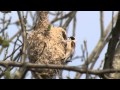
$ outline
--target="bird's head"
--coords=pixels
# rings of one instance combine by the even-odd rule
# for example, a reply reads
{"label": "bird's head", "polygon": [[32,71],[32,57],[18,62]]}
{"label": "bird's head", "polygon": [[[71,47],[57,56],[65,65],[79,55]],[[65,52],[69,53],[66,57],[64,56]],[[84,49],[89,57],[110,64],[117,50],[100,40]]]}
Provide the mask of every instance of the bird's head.
{"label": "bird's head", "polygon": [[68,37],[70,40],[75,41],[75,37],[71,36],[72,37]]}

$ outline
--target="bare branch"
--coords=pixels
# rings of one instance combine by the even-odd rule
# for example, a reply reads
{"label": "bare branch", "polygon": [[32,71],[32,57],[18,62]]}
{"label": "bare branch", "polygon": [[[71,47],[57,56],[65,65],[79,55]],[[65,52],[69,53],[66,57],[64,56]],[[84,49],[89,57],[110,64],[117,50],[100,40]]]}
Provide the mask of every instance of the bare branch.
{"label": "bare branch", "polygon": [[71,12],[59,18],[57,18],[57,17],[52,20],[51,22],[52,24],[57,21],[62,19],[67,18],[71,16],[72,13],[73,15],[73,11],[71,11]]}
{"label": "bare branch", "polygon": [[101,40],[103,38],[104,34],[104,12],[102,11],[100,11],[100,20],[101,32]]}
{"label": "bare branch", "polygon": [[71,21],[75,16],[77,12],[78,11],[72,11],[70,15],[69,16],[69,17],[65,23],[64,22],[63,28],[66,29]]}
{"label": "bare branch", "polygon": [[[96,61],[98,58],[101,52],[107,43],[107,41],[108,41],[110,37],[109,34],[111,30],[112,26],[112,19],[108,26],[106,30],[104,32],[104,36],[103,34],[104,39],[102,40],[100,39],[92,52],[88,58],[88,63],[95,62],[96,62]],[[80,78],[81,76],[81,74],[77,73],[76,76],[76,78]],[[116,22],[117,18],[117,15],[113,18],[114,22]],[[85,68],[85,66],[87,62],[84,63],[82,68]],[[94,65],[93,64],[93,66],[94,66]]]}
{"label": "bare branch", "polygon": [[[18,14],[20,21],[21,26],[22,30],[21,28],[22,32],[23,42],[23,47],[22,52],[25,53],[26,51],[26,41],[27,43],[26,38],[26,30],[23,17],[21,15],[20,11],[16,11],[18,12]],[[22,58],[23,61],[21,62],[25,62],[25,55],[23,53]]]}
{"label": "bare branch", "polygon": [[[86,73],[86,69],[82,69],[76,66],[72,66],[58,65],[46,65],[38,64],[26,63],[22,63],[10,61],[0,61],[0,65],[3,66],[8,66],[21,67],[25,65],[27,69],[28,67],[29,69],[36,68],[41,68],[54,69],[62,69],[70,71],[73,71],[81,73]],[[108,73],[120,72],[120,70],[111,69],[110,71],[110,69],[102,70],[97,71],[99,70],[89,70],[88,68],[88,73],[90,74],[99,75],[103,74]]]}

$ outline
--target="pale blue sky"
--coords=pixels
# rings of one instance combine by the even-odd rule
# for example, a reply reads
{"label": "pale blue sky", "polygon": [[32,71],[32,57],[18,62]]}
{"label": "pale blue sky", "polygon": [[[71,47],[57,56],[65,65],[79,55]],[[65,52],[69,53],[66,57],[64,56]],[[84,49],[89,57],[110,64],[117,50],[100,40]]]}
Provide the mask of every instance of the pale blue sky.
{"label": "pale blue sky", "polygon": [[[81,50],[81,44],[83,44],[83,40],[87,40],[88,51],[89,53],[90,54],[96,45],[100,37],[100,25],[99,21],[100,23],[99,11],[79,11],[77,14],[77,20],[76,35],[76,52],[75,56],[77,55],[81,56],[82,55]],[[104,22],[105,28],[106,28],[111,19],[112,13],[111,11],[105,11],[104,14]],[[17,31],[18,30],[17,27],[13,26],[10,26],[8,30],[9,35],[10,37],[14,35],[12,34],[15,34]],[[97,67],[99,65],[100,61],[100,60],[104,58],[104,55],[106,51],[106,48],[105,48],[100,56],[98,60],[98,65],[97,63],[95,67]],[[12,16],[12,22],[13,22],[19,17],[15,14],[17,13],[15,12],[11,13],[8,15]],[[76,60],[70,63],[68,64],[71,65],[78,65],[82,64],[81,60]],[[68,29],[69,31],[68,36],[70,36],[73,34],[71,33],[72,29],[71,24],[70,27]],[[3,55],[0,55],[0,59],[4,58],[3,57]],[[71,73],[71,77],[73,78],[74,73]],[[65,78],[67,74],[68,73],[64,73]],[[1,14],[0,12],[0,16],[1,18]],[[50,19],[52,18],[50,17],[49,17]],[[9,52],[11,51],[10,49]]]}
{"label": "pale blue sky", "polygon": [[[76,36],[76,45],[77,43],[76,47],[77,45],[76,50],[76,55],[82,55],[81,48],[82,47],[80,47],[84,40],[87,40],[88,51],[89,53],[90,54],[96,45],[100,37],[100,18],[99,11],[79,11],[77,14],[77,21]],[[104,14],[104,24],[105,28],[106,28],[112,18],[112,12],[110,11],[105,11]],[[96,69],[100,64],[101,60],[104,59],[104,56],[106,52],[107,46],[106,44],[106,46],[99,57],[96,65],[95,66]],[[68,65],[78,65],[82,64],[81,60],[76,60],[72,62]],[[70,73],[71,77],[73,78],[75,73]],[[71,35],[70,32],[69,35]],[[66,72],[65,74],[67,74]],[[70,28],[69,29],[70,31]]]}

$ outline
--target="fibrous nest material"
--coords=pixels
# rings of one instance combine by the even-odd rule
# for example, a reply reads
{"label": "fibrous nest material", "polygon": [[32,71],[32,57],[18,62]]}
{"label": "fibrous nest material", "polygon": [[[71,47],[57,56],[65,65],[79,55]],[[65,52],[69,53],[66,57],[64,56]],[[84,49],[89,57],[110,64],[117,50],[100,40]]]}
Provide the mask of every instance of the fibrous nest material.
{"label": "fibrous nest material", "polygon": [[[66,50],[65,52],[66,42],[66,37],[67,39],[66,33],[64,29],[60,27],[55,27],[51,26],[50,29],[42,30],[35,30],[30,33],[28,39],[29,46],[28,49],[29,59],[31,63],[42,64],[47,64],[62,65],[65,61],[64,62],[65,58],[65,56]],[[39,72],[32,72],[32,73],[34,77],[34,78],[45,79],[50,79],[57,74],[58,74],[59,71],[55,69],[39,69]]]}

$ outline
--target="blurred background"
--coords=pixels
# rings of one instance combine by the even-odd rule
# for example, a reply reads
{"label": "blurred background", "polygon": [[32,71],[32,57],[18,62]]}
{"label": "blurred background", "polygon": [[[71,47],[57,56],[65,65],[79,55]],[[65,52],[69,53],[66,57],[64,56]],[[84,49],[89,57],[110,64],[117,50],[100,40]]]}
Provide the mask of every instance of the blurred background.
{"label": "blurred background", "polygon": [[[49,11],[49,20],[53,26],[60,26],[65,28],[67,32],[67,35],[68,37],[73,36],[76,38],[76,42],[75,53],[72,59],[72,62],[70,62],[66,65],[71,66],[77,66],[81,68],[82,68],[85,63],[88,59],[92,53],[99,41],[102,37],[101,33],[103,32],[104,33],[108,27],[113,17],[111,16],[115,16],[117,13],[117,11],[72,11]],[[23,43],[22,38],[20,31],[21,31],[20,21],[18,16],[17,11],[12,11],[10,12],[0,12],[0,37],[4,40],[5,44],[1,44],[0,42],[0,61],[13,61],[20,62],[21,59],[20,52]],[[24,20],[26,27],[26,32],[30,33],[29,32],[34,29],[33,28],[36,22],[37,17],[36,12],[37,11],[21,11],[22,18],[23,16],[25,20],[25,22]],[[93,60],[94,58],[89,62],[88,64],[88,68],[90,68],[94,70],[98,69],[102,69],[104,61],[103,62],[107,48],[107,44],[105,44],[105,45],[100,52],[97,58],[95,58],[97,60]],[[14,74],[18,67],[2,67],[1,65],[0,70],[0,78],[4,79],[10,77],[8,76]],[[71,71],[68,71],[64,70],[63,74],[63,78],[66,79],[73,79],[77,78],[84,79],[86,78],[86,74],[79,74],[75,72]],[[26,75],[25,78],[27,79],[31,79],[32,77],[30,70]],[[89,75],[89,78],[94,79],[99,79],[99,76],[95,75]],[[103,28],[101,28],[101,20],[103,20],[102,24],[103,26]],[[28,62],[28,58],[26,58],[26,62]],[[94,56],[96,53],[93,55]],[[92,64],[92,68],[91,66]]]}

